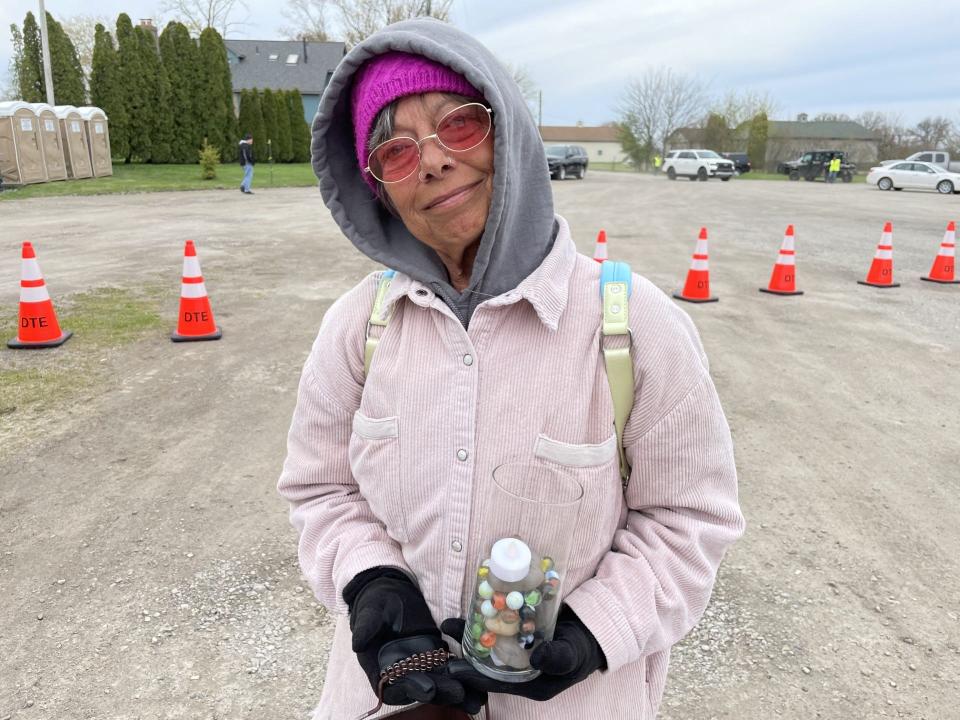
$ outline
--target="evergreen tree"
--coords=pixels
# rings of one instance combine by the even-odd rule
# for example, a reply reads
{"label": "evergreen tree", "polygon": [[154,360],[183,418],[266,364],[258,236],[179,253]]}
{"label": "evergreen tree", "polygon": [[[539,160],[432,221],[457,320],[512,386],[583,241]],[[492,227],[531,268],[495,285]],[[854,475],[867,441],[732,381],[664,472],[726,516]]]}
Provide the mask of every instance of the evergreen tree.
{"label": "evergreen tree", "polygon": [[[272,154],[275,161],[277,158],[277,138],[278,134],[276,104],[274,93],[268,88],[262,91],[259,98],[262,112],[264,126],[265,142],[261,146],[261,151],[265,160]],[[264,146],[269,144],[269,148]]]}
{"label": "evergreen tree", "polygon": [[120,155],[114,127],[126,125],[126,112],[122,102],[122,94],[118,85],[119,62],[112,37],[102,24],[96,24],[95,37],[90,79],[90,101],[92,105],[101,108],[109,118],[110,128],[111,151],[115,155]]}
{"label": "evergreen tree", "polygon": [[145,160],[154,163],[168,163],[171,158],[171,144],[173,137],[172,117],[170,111],[170,85],[160,61],[156,39],[153,33],[139,26],[133,30],[136,36],[145,94],[147,102],[144,108],[143,122],[149,134],[149,140],[141,157]]}
{"label": "evergreen tree", "polygon": [[198,108],[201,104],[201,92],[199,86],[198,48],[186,26],[179,22],[170,21],[160,36],[160,49],[163,66],[170,84],[170,95],[169,112],[173,122],[171,152],[171,162],[189,164],[196,162],[197,153],[202,144],[199,125]]}
{"label": "evergreen tree", "polygon": [[18,68],[19,72],[18,83],[20,88],[22,100],[29,103],[46,102],[45,84],[44,80],[42,58],[41,38],[39,26],[32,12],[27,12],[24,20],[22,38],[22,56]]}
{"label": "evergreen tree", "polygon": [[311,132],[304,115],[302,100],[299,91],[295,89],[288,92],[288,108],[290,116],[293,153],[293,161],[298,163],[309,162],[311,158]]}
{"label": "evergreen tree", "polygon": [[199,125],[201,138],[206,138],[209,144],[218,148],[224,161],[231,161],[237,159],[237,123],[233,107],[233,97],[232,82],[225,46],[220,35],[215,29],[208,27],[201,32],[199,40],[200,93],[201,103],[198,108],[200,121]]}
{"label": "evergreen tree", "polygon": [[240,110],[238,125],[239,125],[239,136],[244,137],[248,132],[252,135],[255,143],[259,148],[259,155],[264,161],[267,156],[267,136],[265,130],[262,109],[259,94],[256,89],[241,91]]}
{"label": "evergreen tree", "polygon": [[14,99],[20,99],[23,95],[20,85],[21,81],[21,70],[23,59],[23,37],[20,29],[17,24],[13,23],[10,25],[11,39],[13,53],[10,60],[9,69],[10,78],[13,84],[12,88],[14,95]]}
{"label": "evergreen tree", "polygon": [[748,156],[754,169],[762,172],[766,170],[766,162],[767,146],[769,126],[767,114],[764,112],[760,112],[751,120],[748,141]]}
{"label": "evergreen tree", "polygon": [[286,163],[292,161],[292,143],[290,121],[288,106],[284,91],[277,91],[274,95],[276,110],[277,137],[274,143],[274,156],[277,161]]}
{"label": "evergreen tree", "polygon": [[139,43],[129,16],[122,12],[117,19],[116,35],[118,51],[117,87],[121,105],[124,110],[123,116],[115,119],[111,116],[111,141],[115,154],[124,158],[126,163],[130,163],[135,155],[143,160],[145,149],[149,150],[150,140],[145,115],[147,102],[140,62]]}
{"label": "evergreen tree", "polygon": [[85,106],[86,102],[84,75],[77,51],[72,41],[60,24],[48,12],[46,15],[47,31],[50,55],[51,72],[56,103],[62,105]]}

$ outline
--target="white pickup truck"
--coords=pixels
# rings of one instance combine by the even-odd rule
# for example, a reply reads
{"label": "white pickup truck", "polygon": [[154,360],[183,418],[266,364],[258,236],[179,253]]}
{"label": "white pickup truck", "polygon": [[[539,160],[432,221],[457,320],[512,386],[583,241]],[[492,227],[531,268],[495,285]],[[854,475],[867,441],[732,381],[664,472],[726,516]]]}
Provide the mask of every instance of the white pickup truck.
{"label": "white pickup truck", "polygon": [[911,155],[903,160],[885,160],[881,162],[881,166],[887,166],[895,163],[912,161],[917,162],[926,162],[943,168],[948,171],[960,173],[960,162],[956,161],[951,161],[950,154],[944,151],[921,151]]}

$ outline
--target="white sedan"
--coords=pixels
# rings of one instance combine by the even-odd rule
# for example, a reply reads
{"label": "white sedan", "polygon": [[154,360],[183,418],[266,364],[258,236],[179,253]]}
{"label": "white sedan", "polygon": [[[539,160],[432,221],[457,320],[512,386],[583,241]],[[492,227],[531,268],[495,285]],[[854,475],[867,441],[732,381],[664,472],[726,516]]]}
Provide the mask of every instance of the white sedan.
{"label": "white sedan", "polygon": [[902,161],[890,165],[872,168],[866,178],[866,183],[875,185],[881,190],[901,190],[905,188],[914,189],[935,190],[942,194],[960,193],[960,174],[951,172],[928,162]]}

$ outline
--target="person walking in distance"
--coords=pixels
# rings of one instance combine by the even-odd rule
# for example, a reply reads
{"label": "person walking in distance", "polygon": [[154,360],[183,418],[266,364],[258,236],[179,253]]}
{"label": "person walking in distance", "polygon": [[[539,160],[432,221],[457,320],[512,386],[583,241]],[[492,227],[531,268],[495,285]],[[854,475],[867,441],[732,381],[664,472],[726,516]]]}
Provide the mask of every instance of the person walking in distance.
{"label": "person walking in distance", "polygon": [[239,161],[244,170],[244,175],[239,189],[246,194],[253,194],[251,188],[254,171],[255,160],[253,149],[253,136],[248,132],[239,143]]}

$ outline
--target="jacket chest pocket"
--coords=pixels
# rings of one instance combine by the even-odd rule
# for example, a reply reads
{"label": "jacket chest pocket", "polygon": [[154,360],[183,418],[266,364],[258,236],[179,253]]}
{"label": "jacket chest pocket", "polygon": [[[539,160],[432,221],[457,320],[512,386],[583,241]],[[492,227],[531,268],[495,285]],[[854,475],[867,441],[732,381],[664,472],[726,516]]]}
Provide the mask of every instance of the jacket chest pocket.
{"label": "jacket chest pocket", "polygon": [[403,543],[407,540],[400,475],[401,469],[399,422],[398,417],[370,418],[357,411],[353,417],[351,438],[349,444],[349,459],[352,472],[362,495],[373,513],[385,526],[388,534],[396,541]]}
{"label": "jacket chest pocket", "polygon": [[558,441],[540,433],[535,443],[534,456],[539,460],[560,465],[570,472],[581,485],[583,492],[577,525],[575,529],[569,561],[572,585],[566,588],[567,592],[593,575],[600,560],[612,547],[615,532],[618,528],[623,502],[618,461],[617,438],[614,434],[600,444],[575,444]]}

